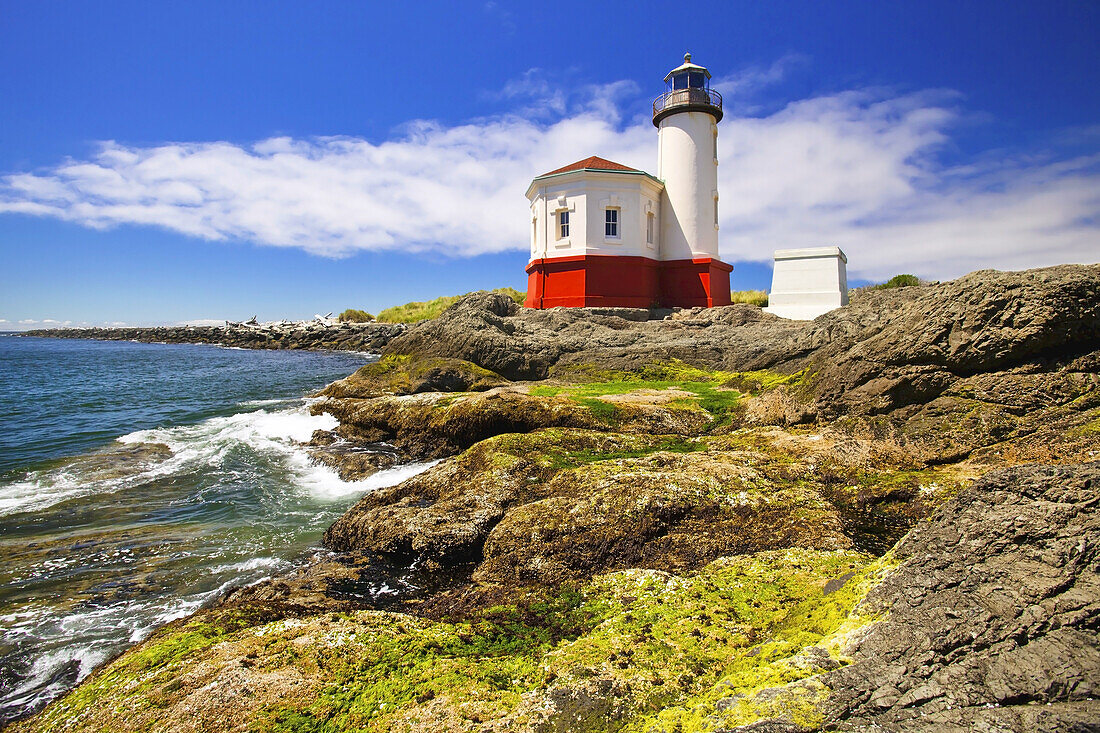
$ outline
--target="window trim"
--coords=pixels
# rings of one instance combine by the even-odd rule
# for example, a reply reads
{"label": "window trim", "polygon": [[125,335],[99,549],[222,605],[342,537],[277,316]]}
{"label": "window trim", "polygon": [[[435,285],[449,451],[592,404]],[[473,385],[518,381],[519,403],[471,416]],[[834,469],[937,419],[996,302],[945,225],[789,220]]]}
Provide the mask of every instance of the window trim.
{"label": "window trim", "polygon": [[[608,206],[604,208],[605,213],[604,228],[604,239],[620,240],[622,237],[622,225],[621,207],[617,206]],[[609,233],[609,228],[613,228],[614,233]]]}
{"label": "window trim", "polygon": [[569,239],[570,231],[570,211],[567,209],[563,209],[556,212],[556,230],[557,234],[556,241],[560,242]]}

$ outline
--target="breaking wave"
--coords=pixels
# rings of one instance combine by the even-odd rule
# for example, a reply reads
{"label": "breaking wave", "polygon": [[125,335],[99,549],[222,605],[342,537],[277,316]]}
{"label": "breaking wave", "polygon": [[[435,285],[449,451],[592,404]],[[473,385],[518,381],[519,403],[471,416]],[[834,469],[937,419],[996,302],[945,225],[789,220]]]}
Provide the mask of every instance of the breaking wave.
{"label": "breaking wave", "polygon": [[[325,528],[361,494],[396,484],[429,468],[434,462],[396,466],[359,481],[342,481],[334,469],[312,462],[306,444],[316,430],[331,430],[338,423],[330,414],[310,415],[310,399],[240,402],[245,411],[206,419],[195,424],[133,431],[98,451],[59,461],[0,484],[0,533],[13,535],[0,542],[0,723],[36,709],[66,691],[127,646],[144,640],[157,626],[188,615],[233,587],[251,584],[290,570],[313,553]],[[19,531],[36,523],[39,542],[21,542]]]}

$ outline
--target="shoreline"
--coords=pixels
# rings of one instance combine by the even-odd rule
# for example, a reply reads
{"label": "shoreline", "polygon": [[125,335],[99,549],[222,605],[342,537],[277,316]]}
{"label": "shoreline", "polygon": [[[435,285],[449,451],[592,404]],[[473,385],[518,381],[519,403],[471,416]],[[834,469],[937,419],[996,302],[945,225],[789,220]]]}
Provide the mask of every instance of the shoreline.
{"label": "shoreline", "polygon": [[302,322],[251,325],[199,326],[41,329],[10,334],[22,337],[127,341],[144,343],[187,344],[204,344],[258,350],[323,350],[378,353],[393,339],[405,333],[409,327],[406,323],[348,323],[326,324],[315,322]]}

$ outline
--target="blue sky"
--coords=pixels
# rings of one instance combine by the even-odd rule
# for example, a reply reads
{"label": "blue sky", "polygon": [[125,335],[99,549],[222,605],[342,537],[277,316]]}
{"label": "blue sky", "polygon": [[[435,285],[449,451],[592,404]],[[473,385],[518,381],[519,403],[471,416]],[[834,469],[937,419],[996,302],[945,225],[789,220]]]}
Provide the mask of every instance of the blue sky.
{"label": "blue sky", "polygon": [[647,111],[665,73],[688,51],[711,70],[727,104],[720,135],[723,258],[735,265],[734,288],[767,288],[771,253],[777,247],[839,244],[848,254],[852,281],[877,281],[903,271],[941,280],[983,267],[1014,269],[1100,258],[1100,2],[899,2],[531,3],[2,2],[0,7],[0,253],[0,329],[33,327],[45,322],[146,324],[202,319],[295,318],[354,306],[374,311],[405,301],[504,285],[525,288],[526,235],[524,189],[531,176],[593,154],[654,171],[657,141]]}

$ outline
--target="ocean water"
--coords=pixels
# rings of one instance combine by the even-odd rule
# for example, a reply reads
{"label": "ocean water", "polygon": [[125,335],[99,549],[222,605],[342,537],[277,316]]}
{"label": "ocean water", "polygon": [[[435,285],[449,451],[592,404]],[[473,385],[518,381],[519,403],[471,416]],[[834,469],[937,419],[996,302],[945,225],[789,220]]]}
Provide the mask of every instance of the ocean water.
{"label": "ocean water", "polygon": [[375,358],[366,354],[242,350],[200,345],[170,345],[31,338],[0,335],[0,723],[33,711],[77,684],[100,664],[147,637],[159,625],[187,615],[231,587],[249,584],[288,570],[322,550],[317,546],[325,528],[363,493],[398,482],[426,468],[422,463],[399,466],[358,482],[343,482],[332,469],[313,464],[301,444],[317,430],[336,426],[329,415],[310,416],[308,394]]}

